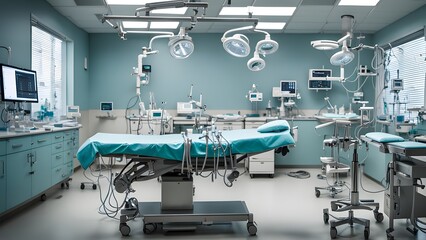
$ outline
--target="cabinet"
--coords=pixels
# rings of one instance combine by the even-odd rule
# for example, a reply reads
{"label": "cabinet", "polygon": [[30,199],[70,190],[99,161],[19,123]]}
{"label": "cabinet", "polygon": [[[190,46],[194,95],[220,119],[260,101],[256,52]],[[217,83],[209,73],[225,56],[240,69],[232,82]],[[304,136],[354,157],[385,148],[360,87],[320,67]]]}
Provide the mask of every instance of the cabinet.
{"label": "cabinet", "polygon": [[[247,166],[251,178],[252,176],[253,178],[254,174],[268,174],[271,179],[274,175],[275,163],[275,154],[274,150],[270,150],[270,151],[265,152],[252,156],[248,157],[248,162]],[[266,123],[266,119],[261,118],[257,120],[249,121],[246,120],[245,124],[245,128],[247,129],[251,129],[256,128]]]}
{"label": "cabinet", "polygon": [[224,131],[228,130],[232,130],[243,129],[244,127],[244,123],[241,121],[217,121],[215,124],[218,130]]}
{"label": "cabinet", "polygon": [[[0,215],[8,210],[20,205],[26,201],[38,196],[51,187],[59,182],[67,180],[73,174],[73,162],[74,154],[78,146],[78,129],[72,129],[48,133],[44,132],[28,134],[17,134],[13,136],[2,137],[6,140],[0,140]],[[53,176],[56,169],[60,169],[57,176]]]}
{"label": "cabinet", "polygon": [[0,213],[4,211],[5,211],[6,207],[6,155],[6,141],[0,141]]}

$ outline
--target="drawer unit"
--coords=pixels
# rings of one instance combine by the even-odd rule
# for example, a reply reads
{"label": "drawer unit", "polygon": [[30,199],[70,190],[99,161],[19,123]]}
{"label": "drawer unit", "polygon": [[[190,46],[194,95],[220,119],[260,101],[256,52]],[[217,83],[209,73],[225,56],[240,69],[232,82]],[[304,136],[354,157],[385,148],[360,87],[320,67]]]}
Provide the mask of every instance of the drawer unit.
{"label": "drawer unit", "polygon": [[63,133],[63,139],[64,141],[73,139],[74,135],[74,131],[66,131],[64,132]]}
{"label": "drawer unit", "polygon": [[7,140],[7,154],[10,154],[27,150],[31,148],[31,144],[32,142],[31,137],[20,137],[16,138],[12,138]]}
{"label": "drawer unit", "polygon": [[4,214],[29,200],[40,196],[47,190],[58,183],[64,183],[73,173],[73,163],[74,153],[79,147],[79,136],[78,129],[63,129],[63,130],[51,132],[43,132],[27,134],[7,136],[5,140],[0,140],[0,215]]}
{"label": "drawer unit", "polygon": [[58,142],[62,142],[64,139],[64,133],[62,132],[58,132],[56,133],[52,133],[52,141],[53,143]]}
{"label": "drawer unit", "polygon": [[241,121],[230,121],[228,122],[224,121],[226,122],[216,122],[215,124],[218,129],[223,131],[232,130],[243,129],[244,127],[244,123]]}
{"label": "drawer unit", "polygon": [[63,162],[64,164],[69,163],[73,161],[73,150],[68,150],[63,153],[64,157],[64,162]]}
{"label": "drawer unit", "polygon": [[5,141],[0,141],[0,156],[6,155],[6,150],[7,142]]}
{"label": "drawer unit", "polygon": [[52,135],[50,134],[41,134],[32,137],[32,147],[35,148],[44,146],[51,145],[52,141]]}
{"label": "drawer unit", "polygon": [[62,142],[56,142],[58,143],[53,143],[51,146],[52,154],[54,154],[58,153],[63,152],[64,148],[64,143]]}
{"label": "drawer unit", "polygon": [[51,176],[52,184],[56,184],[63,180],[63,173],[65,166],[64,164],[61,165],[52,169],[52,174]]}
{"label": "drawer unit", "polygon": [[250,161],[249,164],[250,174],[274,174],[274,162],[268,161]]}
{"label": "drawer unit", "polygon": [[70,150],[74,148],[74,140],[70,139],[69,140],[65,140],[64,143],[64,150]]}
{"label": "drawer unit", "polygon": [[248,165],[250,177],[253,177],[253,174],[269,174],[270,178],[274,176],[274,167],[275,163],[274,159],[275,155],[274,150],[270,150],[270,151],[265,152],[252,156],[249,157],[249,163]]}
{"label": "drawer unit", "polygon": [[65,163],[65,159],[64,154],[63,152],[61,152],[53,154],[51,158],[52,168],[55,168]]}

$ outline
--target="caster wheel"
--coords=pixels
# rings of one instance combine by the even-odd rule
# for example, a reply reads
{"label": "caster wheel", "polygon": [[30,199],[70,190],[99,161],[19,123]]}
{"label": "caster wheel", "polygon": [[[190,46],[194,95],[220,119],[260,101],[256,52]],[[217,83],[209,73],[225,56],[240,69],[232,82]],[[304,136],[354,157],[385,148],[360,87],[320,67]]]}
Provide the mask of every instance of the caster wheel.
{"label": "caster wheel", "polygon": [[255,176],[252,174],[250,174],[250,178],[253,178]]}
{"label": "caster wheel", "polygon": [[315,190],[315,195],[318,199],[320,196],[321,192],[319,190]]}
{"label": "caster wheel", "polygon": [[92,187],[93,190],[96,190],[97,189],[97,185],[95,184],[93,184]]}
{"label": "caster wheel", "polygon": [[331,209],[332,211],[336,211],[338,208],[337,203],[336,205],[333,201],[331,204]]}
{"label": "caster wheel", "polygon": [[69,188],[69,184],[68,181],[65,185],[68,190]]}
{"label": "caster wheel", "polygon": [[330,237],[333,239],[337,238],[337,229],[335,227],[331,227],[330,230]]}
{"label": "caster wheel", "polygon": [[82,183],[81,182],[80,189],[84,190],[85,189],[85,185]]}
{"label": "caster wheel", "polygon": [[327,224],[329,220],[329,214],[327,213],[323,213],[323,220],[325,224]]}
{"label": "caster wheel", "polygon": [[150,234],[154,232],[156,230],[157,226],[155,223],[147,223],[149,224],[144,224],[143,228],[143,232],[146,234]]}
{"label": "caster wheel", "polygon": [[125,223],[120,223],[119,229],[123,237],[124,236],[129,236],[130,232],[130,227]]}
{"label": "caster wheel", "polygon": [[42,201],[46,201],[47,197],[46,194],[42,194],[40,197],[41,202]]}
{"label": "caster wheel", "polygon": [[383,213],[377,212],[379,213],[374,213],[374,216],[377,222],[379,223],[383,221],[384,220],[384,216]]}
{"label": "caster wheel", "polygon": [[61,189],[65,188],[64,187],[64,183],[61,183]]}
{"label": "caster wheel", "polygon": [[369,239],[370,231],[369,227],[365,227],[364,232],[364,237],[365,239]]}
{"label": "caster wheel", "polygon": [[256,235],[257,231],[257,228],[254,223],[249,222],[248,224],[247,222],[247,230],[250,235],[251,236],[252,236]]}
{"label": "caster wheel", "polygon": [[274,174],[269,174],[269,178],[274,178]]}

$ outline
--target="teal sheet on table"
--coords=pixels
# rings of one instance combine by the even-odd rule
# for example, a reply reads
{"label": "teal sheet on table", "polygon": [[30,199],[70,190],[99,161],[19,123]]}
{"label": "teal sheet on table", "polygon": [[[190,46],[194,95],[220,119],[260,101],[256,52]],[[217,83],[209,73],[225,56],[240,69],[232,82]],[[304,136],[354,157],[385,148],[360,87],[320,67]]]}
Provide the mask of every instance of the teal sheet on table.
{"label": "teal sheet on table", "polygon": [[[98,154],[104,156],[113,154],[122,155],[120,154],[137,155],[162,158],[172,160],[182,161],[184,152],[184,140],[181,134],[155,135],[110,134],[104,133],[98,133],[93,136],[84,142],[77,152],[77,158],[84,169],[88,168],[93,162]],[[260,133],[253,129],[244,129],[240,130],[223,131],[222,136],[228,141],[223,140],[221,144],[226,151],[219,151],[221,155],[229,155],[231,150],[233,154],[240,154],[262,152],[274,149],[283,146],[294,144],[294,140],[291,135],[289,130],[281,132],[265,133]],[[191,157],[204,157],[206,154],[206,143],[201,134],[190,134],[189,137],[193,141],[191,147]],[[209,140],[208,149],[208,156],[212,157],[217,151],[213,151],[214,147],[219,145],[215,140],[215,145]],[[232,148],[229,148],[227,141]]]}

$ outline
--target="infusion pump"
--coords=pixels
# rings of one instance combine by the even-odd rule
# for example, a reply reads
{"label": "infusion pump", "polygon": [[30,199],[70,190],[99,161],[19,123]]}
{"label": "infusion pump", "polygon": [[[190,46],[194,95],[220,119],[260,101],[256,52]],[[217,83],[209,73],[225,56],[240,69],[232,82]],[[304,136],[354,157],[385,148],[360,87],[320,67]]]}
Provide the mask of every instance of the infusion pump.
{"label": "infusion pump", "polygon": [[330,69],[309,69],[308,88],[310,90],[331,90],[332,88],[332,82],[331,80],[327,80],[327,78],[332,77],[332,70]]}

